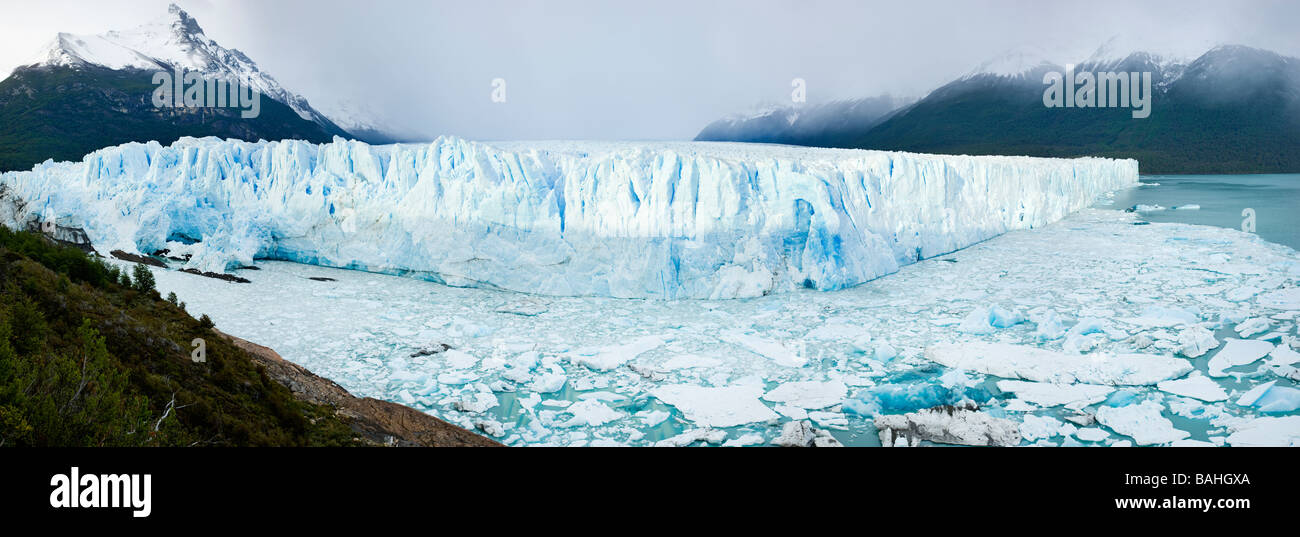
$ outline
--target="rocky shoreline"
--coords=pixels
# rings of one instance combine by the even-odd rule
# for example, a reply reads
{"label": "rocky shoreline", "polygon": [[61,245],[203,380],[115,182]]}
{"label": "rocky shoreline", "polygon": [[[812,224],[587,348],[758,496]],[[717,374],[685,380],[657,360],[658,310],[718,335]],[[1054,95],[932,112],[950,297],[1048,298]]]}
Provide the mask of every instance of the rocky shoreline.
{"label": "rocky shoreline", "polygon": [[258,364],[264,367],[270,378],[289,388],[296,398],[314,404],[333,406],[337,415],[345,419],[357,435],[369,444],[385,446],[438,447],[502,447],[498,442],[403,405],[367,397],[361,398],[354,396],[341,386],[283,358],[272,349],[225,333],[220,334],[245,352]]}

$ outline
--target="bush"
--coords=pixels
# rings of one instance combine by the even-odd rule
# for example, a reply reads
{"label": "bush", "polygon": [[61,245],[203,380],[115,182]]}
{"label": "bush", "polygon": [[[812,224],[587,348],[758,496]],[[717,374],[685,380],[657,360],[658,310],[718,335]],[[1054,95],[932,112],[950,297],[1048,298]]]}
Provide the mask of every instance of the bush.
{"label": "bush", "polygon": [[[122,271],[75,248],[58,245],[35,233],[9,231],[0,225],[0,446],[355,445],[350,427],[329,407],[297,401],[290,390],[270,378],[247,353],[223,338],[207,338],[208,363],[196,365],[189,356],[189,342],[204,335],[213,322],[206,316],[200,321],[162,301],[153,288],[151,274],[145,267],[135,268],[138,287],[131,284],[130,270]],[[152,300],[137,300],[144,288]]]}
{"label": "bush", "polygon": [[145,432],[149,415],[148,402],[144,397],[130,394],[127,373],[115,367],[104,340],[87,320],[76,332],[76,352],[32,356],[25,360],[12,360],[9,386],[2,390],[7,396],[0,419],[1,434],[19,443],[65,446],[118,446],[141,445],[149,439]]}

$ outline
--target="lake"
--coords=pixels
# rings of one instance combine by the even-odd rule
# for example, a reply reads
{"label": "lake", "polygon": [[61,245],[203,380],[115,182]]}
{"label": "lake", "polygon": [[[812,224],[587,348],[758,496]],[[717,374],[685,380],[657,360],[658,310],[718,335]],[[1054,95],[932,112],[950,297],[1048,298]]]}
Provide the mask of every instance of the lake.
{"label": "lake", "polygon": [[1152,175],[1140,177],[1141,186],[1115,194],[1113,208],[1128,208],[1147,205],[1138,212],[1145,221],[1208,225],[1234,229],[1242,229],[1244,209],[1254,209],[1257,233],[1266,240],[1300,250],[1300,174],[1260,174],[1256,175]]}

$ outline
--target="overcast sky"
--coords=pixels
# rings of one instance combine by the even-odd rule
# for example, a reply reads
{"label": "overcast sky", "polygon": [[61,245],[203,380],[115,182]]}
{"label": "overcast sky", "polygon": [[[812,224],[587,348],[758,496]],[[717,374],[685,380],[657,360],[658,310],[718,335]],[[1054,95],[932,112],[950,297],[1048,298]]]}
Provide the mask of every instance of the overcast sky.
{"label": "overcast sky", "polygon": [[[884,94],[917,97],[1009,50],[1032,47],[1067,56],[1060,61],[1082,59],[1111,37],[1147,44],[1143,47],[1179,52],[1225,43],[1244,43],[1300,57],[1300,1],[1089,1],[1073,2],[965,0],[847,1],[711,0],[571,1],[479,0],[473,1],[177,0],[221,46],[242,50],[288,88],[319,104],[345,101],[370,110],[382,122],[429,137],[448,133],[476,139],[689,139],[711,120],[765,103],[789,103],[792,78],[806,79],[809,102]],[[169,0],[0,0],[0,74],[30,58],[58,32],[93,33],[129,27],[164,14]],[[506,103],[492,103],[492,79],[505,79]]]}

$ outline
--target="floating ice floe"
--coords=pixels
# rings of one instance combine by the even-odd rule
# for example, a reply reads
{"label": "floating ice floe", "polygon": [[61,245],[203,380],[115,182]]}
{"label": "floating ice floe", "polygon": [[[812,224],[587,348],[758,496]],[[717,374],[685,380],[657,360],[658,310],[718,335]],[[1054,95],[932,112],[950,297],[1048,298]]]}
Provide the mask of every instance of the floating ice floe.
{"label": "floating ice floe", "polygon": [[1248,447],[1257,446],[1265,446],[1300,447],[1300,416],[1270,417],[1261,417],[1231,426],[1232,434],[1227,435],[1227,442],[1231,446]]}
{"label": "floating ice floe", "polygon": [[1246,338],[1266,331],[1270,328],[1272,323],[1266,318],[1260,317],[1255,317],[1237,325],[1234,329],[1241,337]]}
{"label": "floating ice floe", "polygon": [[1178,352],[1185,356],[1193,358],[1204,355],[1205,353],[1218,347],[1219,343],[1210,330],[1198,325],[1192,325],[1182,330],[1178,336]]}
{"label": "floating ice floe", "polygon": [[1071,435],[1077,430],[1075,426],[1049,416],[1030,415],[1025,415],[1020,426],[1020,433],[1025,441],[1033,442],[1052,438],[1058,436],[1066,436]]}
{"label": "floating ice floe", "polygon": [[1231,426],[1232,433],[1226,438],[1226,443],[1233,446],[1246,447],[1266,447],[1270,446],[1295,447],[1300,446],[1300,416],[1287,416],[1285,417],[1259,417]]}
{"label": "floating ice floe", "polygon": [[1198,372],[1194,372],[1184,379],[1164,381],[1157,383],[1157,389],[1171,394],[1188,397],[1210,402],[1227,400],[1228,395],[1224,389],[1211,379],[1202,375]]}
{"label": "floating ice floe", "polygon": [[1086,406],[1105,400],[1106,396],[1115,390],[1111,387],[1088,384],[1056,384],[1045,382],[1029,382],[1013,380],[1002,380],[997,383],[997,388],[1003,391],[1015,393],[1019,399],[1044,407],[1063,406]]}
{"label": "floating ice floe", "polygon": [[1192,370],[1192,366],[1185,360],[1164,356],[1132,353],[1083,355],[1069,354],[1042,348],[1003,343],[967,342],[954,344],[938,344],[925,349],[926,358],[949,367],[972,370],[1004,378],[1063,384],[1146,385],[1181,376]]}
{"label": "floating ice floe", "polygon": [[1300,409],[1300,390],[1285,386],[1277,386],[1277,381],[1269,381],[1250,389],[1237,400],[1236,405],[1258,408],[1260,412],[1270,413],[1291,412]]}
{"label": "floating ice floe", "polygon": [[1200,321],[1199,315],[1183,309],[1174,307],[1152,306],[1145,309],[1140,316],[1120,319],[1126,323],[1147,327],[1173,327],[1181,325],[1192,325]]}
{"label": "floating ice floe", "polygon": [[558,425],[562,427],[591,426],[598,426],[621,418],[624,414],[617,411],[597,400],[592,399],[580,401],[568,406],[565,411],[573,417]]}
{"label": "floating ice floe", "polygon": [[974,334],[990,334],[998,329],[1007,328],[1028,320],[1020,313],[1013,310],[1009,310],[997,305],[985,307],[979,307],[969,313],[962,321],[958,327],[958,331]]}
{"label": "floating ice floe", "polygon": [[650,391],[653,396],[682,412],[684,417],[700,427],[729,427],[779,418],[778,414],[762,403],[759,398],[763,395],[763,387],[755,385],[744,385],[721,387],[708,387],[693,385],[678,384],[660,386]]}
{"label": "floating ice floe", "polygon": [[643,336],[627,343],[594,350],[591,354],[584,355],[580,353],[572,358],[572,362],[597,370],[610,370],[623,365],[646,352],[662,346],[669,338],[661,336]]}
{"label": "floating ice floe", "polygon": [[1165,444],[1186,438],[1191,433],[1175,428],[1170,420],[1162,416],[1163,405],[1153,401],[1144,401],[1140,403],[1117,407],[1102,406],[1097,412],[1098,422],[1117,433],[1131,437],[1137,445],[1152,445]]}
{"label": "floating ice floe", "polygon": [[667,360],[660,365],[660,369],[667,371],[674,371],[683,369],[698,368],[708,368],[715,367],[723,363],[715,358],[693,354],[684,354],[675,356]]}
{"label": "floating ice floe", "polygon": [[755,335],[733,331],[723,333],[719,337],[724,341],[743,347],[780,365],[788,367],[800,367],[807,363],[807,358],[779,342],[766,339]]}
{"label": "floating ice floe", "polygon": [[1102,429],[1094,427],[1087,427],[1083,428],[1079,428],[1074,431],[1073,435],[1080,440],[1087,442],[1100,442],[1106,440],[1110,435],[1109,433]]}
{"label": "floating ice floe", "polygon": [[1264,341],[1227,338],[1225,344],[1221,350],[1211,358],[1208,365],[1209,369],[1208,374],[1212,377],[1220,377],[1227,376],[1226,370],[1233,367],[1249,365],[1266,356],[1276,347],[1272,344]]}
{"label": "floating ice floe", "polygon": [[836,380],[825,382],[809,381],[784,383],[763,395],[761,399],[805,409],[821,409],[842,403],[847,393],[847,387],[844,382]]}
{"label": "floating ice floe", "polygon": [[1300,310],[1300,287],[1290,287],[1265,293],[1259,296],[1258,301],[1259,305],[1263,307],[1285,310]]}

